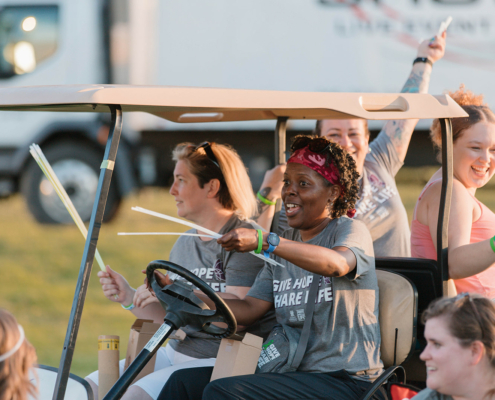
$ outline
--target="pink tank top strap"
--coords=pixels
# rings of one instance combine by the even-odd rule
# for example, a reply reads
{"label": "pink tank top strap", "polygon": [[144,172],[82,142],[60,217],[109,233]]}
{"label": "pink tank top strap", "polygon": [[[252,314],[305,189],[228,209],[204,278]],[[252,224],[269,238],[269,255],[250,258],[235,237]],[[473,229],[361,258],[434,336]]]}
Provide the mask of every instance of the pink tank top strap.
{"label": "pink tank top strap", "polygon": [[424,194],[429,187],[435,183],[442,180],[442,178],[439,178],[432,181],[425,186],[421,192],[416,203],[413,213],[413,220],[416,220],[416,212],[418,204]]}

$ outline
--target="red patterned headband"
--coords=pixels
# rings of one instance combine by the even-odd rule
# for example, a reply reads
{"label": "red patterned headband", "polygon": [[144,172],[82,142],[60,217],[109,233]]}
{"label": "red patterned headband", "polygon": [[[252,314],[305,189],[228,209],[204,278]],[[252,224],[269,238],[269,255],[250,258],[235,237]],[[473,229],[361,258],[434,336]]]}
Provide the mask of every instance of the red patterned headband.
{"label": "red patterned headband", "polygon": [[[326,158],[322,155],[311,151],[307,145],[306,147],[296,150],[286,163],[296,163],[304,165],[310,168],[318,173],[333,185],[338,185],[341,189],[341,197],[343,197],[345,192],[345,188],[340,181],[340,174],[338,169],[333,162],[329,163],[329,166],[325,166]],[[347,215],[351,218],[353,217],[356,211],[354,208],[347,211]]]}

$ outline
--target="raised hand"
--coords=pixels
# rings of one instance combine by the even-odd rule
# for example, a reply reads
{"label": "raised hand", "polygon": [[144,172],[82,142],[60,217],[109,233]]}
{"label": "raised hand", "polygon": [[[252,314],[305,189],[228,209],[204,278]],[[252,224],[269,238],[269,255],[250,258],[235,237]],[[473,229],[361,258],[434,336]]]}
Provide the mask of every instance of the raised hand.
{"label": "raised hand", "polygon": [[418,49],[417,57],[425,57],[429,59],[434,63],[443,57],[445,53],[446,37],[446,32],[444,31],[441,36],[436,36],[432,38],[422,41]]}

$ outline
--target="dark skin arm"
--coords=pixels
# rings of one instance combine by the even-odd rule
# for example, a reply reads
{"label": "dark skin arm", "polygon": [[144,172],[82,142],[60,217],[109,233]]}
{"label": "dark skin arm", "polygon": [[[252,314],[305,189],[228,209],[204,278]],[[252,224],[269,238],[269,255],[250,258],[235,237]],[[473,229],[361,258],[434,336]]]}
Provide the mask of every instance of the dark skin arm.
{"label": "dark skin arm", "polygon": [[[336,277],[343,277],[356,268],[356,259],[354,253],[346,247],[335,247],[332,249],[305,243],[297,242],[282,238],[280,238],[280,243],[274,252],[274,254],[306,270],[323,276]],[[222,236],[217,242],[228,251],[234,250],[240,252],[245,252],[254,250],[258,247],[257,231],[252,229],[240,228],[231,231]],[[268,233],[263,233],[263,250],[267,250],[269,246],[267,241]]]}
{"label": "dark skin arm", "polygon": [[[247,326],[256,322],[260,319],[273,307],[273,303],[247,296],[243,300],[233,299],[223,299],[232,311],[236,319],[238,324]],[[174,283],[167,275],[165,275],[158,271],[154,271],[155,278],[161,287]],[[206,295],[199,291],[195,290],[195,295],[212,309],[216,309],[215,304]],[[148,288],[152,291],[151,287]]]}

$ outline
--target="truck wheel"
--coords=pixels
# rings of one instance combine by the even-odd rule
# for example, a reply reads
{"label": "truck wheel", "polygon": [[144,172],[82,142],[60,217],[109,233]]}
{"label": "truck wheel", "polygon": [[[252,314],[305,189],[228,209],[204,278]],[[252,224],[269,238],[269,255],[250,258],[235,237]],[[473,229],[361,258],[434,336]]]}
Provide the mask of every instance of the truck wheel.
{"label": "truck wheel", "polygon": [[[76,142],[67,142],[49,145],[42,150],[58,178],[62,184],[83,221],[89,221],[91,214],[98,184],[102,154],[87,144]],[[21,191],[26,200],[29,209],[38,222],[52,224],[66,224],[73,223],[72,218],[59,198],[51,184],[46,178],[35,161],[31,159],[21,179]],[[116,213],[121,200],[115,181],[111,184],[104,215],[104,221],[109,221]]]}

